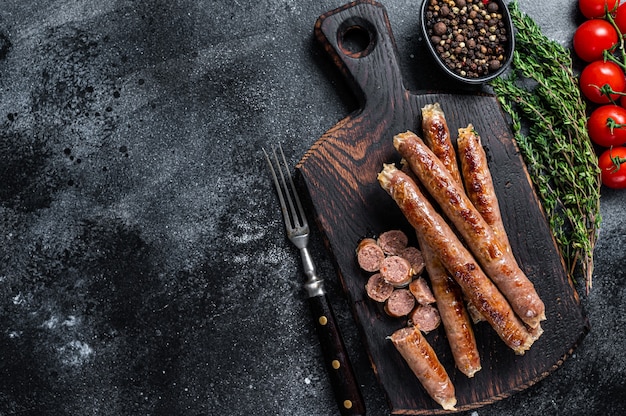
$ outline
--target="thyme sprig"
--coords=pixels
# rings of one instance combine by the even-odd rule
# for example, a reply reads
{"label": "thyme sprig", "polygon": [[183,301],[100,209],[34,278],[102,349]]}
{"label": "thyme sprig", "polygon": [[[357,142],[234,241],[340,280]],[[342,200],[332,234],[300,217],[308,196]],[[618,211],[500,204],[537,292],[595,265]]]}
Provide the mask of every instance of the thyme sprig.
{"label": "thyme sprig", "polygon": [[593,254],[601,220],[599,199],[601,179],[596,156],[586,128],[586,107],[573,72],[570,52],[558,43],[546,37],[534,20],[520,11],[518,4],[516,0],[508,5],[516,31],[516,44],[510,74],[490,82],[503,109],[511,118],[513,132],[539,197],[549,220],[549,224],[569,273],[573,278],[577,265],[581,267],[586,283],[587,292],[592,288]]}

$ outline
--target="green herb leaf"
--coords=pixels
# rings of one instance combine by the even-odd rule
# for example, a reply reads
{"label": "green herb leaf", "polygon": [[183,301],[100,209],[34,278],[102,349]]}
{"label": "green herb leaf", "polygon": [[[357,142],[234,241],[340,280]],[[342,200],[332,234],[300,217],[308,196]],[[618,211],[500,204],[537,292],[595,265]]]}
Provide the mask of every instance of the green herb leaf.
{"label": "green herb leaf", "polygon": [[546,37],[534,20],[520,11],[518,4],[514,1],[508,5],[516,31],[516,45],[510,75],[492,80],[491,85],[504,111],[510,116],[513,132],[549,221],[550,227],[571,277],[579,264],[585,277],[587,293],[592,286],[593,254],[601,221],[600,208],[600,194],[601,178],[596,156],[586,128],[586,105],[582,98],[576,77],[573,72],[570,52],[558,43]]}

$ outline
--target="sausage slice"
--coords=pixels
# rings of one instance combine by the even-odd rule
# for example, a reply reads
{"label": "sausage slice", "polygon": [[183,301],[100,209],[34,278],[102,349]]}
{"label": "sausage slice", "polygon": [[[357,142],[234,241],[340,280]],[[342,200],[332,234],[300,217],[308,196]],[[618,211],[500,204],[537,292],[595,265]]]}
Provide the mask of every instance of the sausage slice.
{"label": "sausage slice", "polygon": [[389,283],[395,287],[401,288],[402,287],[406,287],[410,282],[412,278],[412,272],[411,265],[408,260],[400,256],[392,255],[393,256],[388,256],[383,260],[380,268],[380,272],[383,278]]}
{"label": "sausage slice", "polygon": [[423,305],[435,303],[436,300],[425,278],[421,277],[421,276],[411,281],[409,285],[409,289],[416,299],[418,303]]}
{"label": "sausage slice", "polygon": [[407,316],[413,309],[415,305],[415,299],[411,293],[408,289],[395,289],[388,299],[385,305],[385,312],[390,316],[396,318]]}
{"label": "sausage slice", "polygon": [[424,269],[424,260],[421,251],[416,247],[412,246],[408,246],[401,251],[399,255],[409,261],[411,265],[412,273],[414,275],[420,275]]}
{"label": "sausage slice", "polygon": [[408,236],[401,230],[390,230],[384,232],[380,234],[377,240],[378,245],[380,246],[387,255],[399,255],[403,249],[407,247],[408,241]]}
{"label": "sausage slice", "polygon": [[392,285],[385,281],[380,273],[376,273],[369,277],[367,284],[365,285],[367,295],[373,300],[377,302],[384,302],[387,300],[394,290],[394,288]]}
{"label": "sausage slice", "polygon": [[441,322],[440,314],[437,308],[431,304],[418,304],[411,312],[409,315],[409,323],[425,333],[428,333],[438,328]]}
{"label": "sausage slice", "polygon": [[356,250],[358,265],[364,270],[368,272],[375,272],[379,270],[382,262],[385,257],[385,255],[382,249],[373,238],[364,238],[359,243]]}

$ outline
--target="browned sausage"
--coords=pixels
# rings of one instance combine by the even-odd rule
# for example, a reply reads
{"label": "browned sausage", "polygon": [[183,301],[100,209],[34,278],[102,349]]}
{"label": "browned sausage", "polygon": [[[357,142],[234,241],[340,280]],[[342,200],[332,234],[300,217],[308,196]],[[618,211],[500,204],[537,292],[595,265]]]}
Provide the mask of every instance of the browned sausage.
{"label": "browned sausage", "polygon": [[412,278],[412,270],[410,262],[402,257],[393,255],[385,258],[381,263],[380,272],[385,281],[398,288],[405,287],[409,284]]}
{"label": "browned sausage", "polygon": [[415,299],[408,289],[395,289],[392,294],[388,298],[384,308],[386,313],[390,316],[396,318],[407,316],[413,309],[415,305]]}
{"label": "browned sausage", "polygon": [[466,193],[473,204],[485,220],[491,227],[494,233],[506,250],[510,252],[510,246],[507,234],[503,224],[497,196],[493,184],[493,180],[489,169],[485,151],[482,146],[480,136],[474,129],[472,123],[468,127],[458,129],[458,135],[457,144],[460,156],[462,176],[465,186]]}
{"label": "browned sausage", "polygon": [[409,324],[416,327],[425,333],[428,333],[438,328],[441,322],[440,314],[437,308],[431,304],[417,304],[409,315]]}
{"label": "browned sausage", "polygon": [[480,356],[477,345],[469,314],[465,307],[463,294],[459,286],[450,275],[426,242],[418,234],[418,240],[424,257],[434,296],[436,298],[441,319],[456,366],[465,376],[472,377],[482,368]]}
{"label": "browned sausage", "polygon": [[444,165],[453,177],[458,183],[462,183],[457,161],[456,153],[451,138],[445,115],[438,102],[433,104],[429,104],[422,108],[422,129],[424,133],[424,140],[429,147]]}
{"label": "browned sausage", "polygon": [[407,132],[394,136],[394,145],[427,190],[438,203],[443,211],[459,232],[487,274],[507,298],[515,311],[526,324],[533,328],[538,326],[541,320],[545,320],[545,308],[532,283],[519,267],[513,255],[504,249],[491,228],[472,204],[460,185],[456,183],[443,165],[421,139],[411,132]]}
{"label": "browned sausage", "polygon": [[421,277],[413,279],[409,285],[409,289],[416,299],[418,303],[423,305],[435,303],[436,300],[425,278]]}
{"label": "browned sausage", "polygon": [[387,255],[399,255],[401,251],[405,249],[408,243],[408,237],[403,231],[399,230],[390,230],[384,232],[380,234],[377,240],[378,244]]}
{"label": "browned sausage", "polygon": [[380,273],[375,273],[369,278],[367,283],[365,287],[367,295],[373,300],[377,302],[384,302],[387,300],[394,290],[394,287],[383,279]]}
{"label": "browned sausage", "polygon": [[382,249],[373,238],[364,238],[359,243],[356,250],[358,265],[364,270],[368,272],[375,272],[379,270],[382,262],[385,257],[385,255]]}
{"label": "browned sausage", "polygon": [[399,352],[431,398],[437,402],[443,409],[450,410],[454,410],[457,402],[454,387],[445,369],[437,357],[435,352],[430,345],[417,328],[413,327],[405,327],[394,332],[390,338],[393,344]]}
{"label": "browned sausage", "polygon": [[379,183],[392,197],[425,244],[429,246],[468,297],[505,343],[518,354],[522,354],[531,347],[534,339],[513,311],[504,296],[484,273],[471,254],[463,245],[452,230],[408,176],[391,165],[385,165],[378,177]]}
{"label": "browned sausage", "polygon": [[[438,299],[437,305],[456,366],[464,374],[469,377],[473,377],[482,367],[474,333],[471,322],[472,317],[464,304],[465,299],[459,285],[449,275],[445,268],[427,244],[418,236],[418,241],[423,251],[423,255],[435,298]],[[422,126],[427,144],[445,165],[447,170],[457,183],[461,184],[461,179],[457,163],[457,159],[449,132],[443,135],[432,135],[433,130],[438,130],[437,125],[446,124],[444,113],[436,102],[430,106],[426,106],[422,111]],[[474,309],[470,302],[467,306]],[[477,316],[481,315],[476,311]]]}

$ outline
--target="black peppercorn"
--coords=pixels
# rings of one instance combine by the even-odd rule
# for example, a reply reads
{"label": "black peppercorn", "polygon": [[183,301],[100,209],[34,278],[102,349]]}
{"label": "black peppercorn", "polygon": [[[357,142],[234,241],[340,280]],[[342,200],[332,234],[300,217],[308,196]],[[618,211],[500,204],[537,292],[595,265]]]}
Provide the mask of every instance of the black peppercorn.
{"label": "black peppercorn", "polygon": [[476,78],[485,76],[500,69],[505,61],[504,56],[509,39],[505,24],[499,11],[499,6],[497,2],[491,1],[486,6],[482,0],[428,0],[424,17],[427,34],[437,53],[445,65],[458,75],[467,78]]}
{"label": "black peppercorn", "polygon": [[440,21],[440,22],[435,23],[433,27],[433,33],[440,36],[443,35],[447,33],[447,28],[446,24]]}
{"label": "black peppercorn", "polygon": [[494,59],[489,62],[489,70],[491,71],[495,71],[499,69],[501,65],[500,61],[496,59]]}
{"label": "black peppercorn", "polygon": [[487,6],[487,11],[490,13],[497,13],[499,9],[499,8],[498,4],[494,2],[490,2]]}

